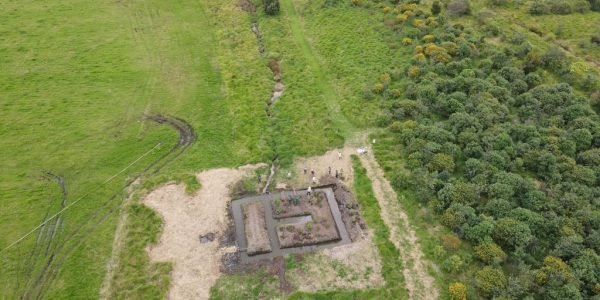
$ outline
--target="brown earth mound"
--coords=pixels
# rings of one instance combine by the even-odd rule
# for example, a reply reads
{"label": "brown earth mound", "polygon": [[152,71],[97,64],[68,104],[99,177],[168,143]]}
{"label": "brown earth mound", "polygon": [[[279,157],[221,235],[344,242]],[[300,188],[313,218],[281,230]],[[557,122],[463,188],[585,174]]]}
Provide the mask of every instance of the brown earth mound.
{"label": "brown earth mound", "polygon": [[242,209],[244,217],[244,224],[247,241],[247,255],[253,255],[271,252],[270,242],[265,222],[265,211],[263,205],[259,200],[254,202],[248,203],[242,205]]}

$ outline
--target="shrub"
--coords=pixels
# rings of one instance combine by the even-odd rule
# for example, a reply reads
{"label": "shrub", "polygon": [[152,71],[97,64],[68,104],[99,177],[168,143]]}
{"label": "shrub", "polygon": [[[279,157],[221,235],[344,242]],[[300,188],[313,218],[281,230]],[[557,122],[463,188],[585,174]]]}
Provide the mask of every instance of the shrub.
{"label": "shrub", "polygon": [[413,26],[417,28],[425,26],[425,21],[421,19],[414,19],[412,23]]}
{"label": "shrub", "polygon": [[487,266],[482,269],[476,273],[475,278],[476,284],[479,291],[482,295],[488,297],[493,296],[499,294],[503,290],[507,283],[506,278],[504,274],[501,270]]}
{"label": "shrub", "polygon": [[450,2],[447,6],[448,14],[452,16],[456,16],[467,15],[471,13],[470,6],[470,4],[468,0],[457,0]]}
{"label": "shrub", "polygon": [[407,46],[412,44],[413,43],[412,39],[408,38],[404,38],[403,40],[402,38],[402,44]]}
{"label": "shrub", "polygon": [[544,1],[542,0],[538,0],[533,2],[531,6],[530,5],[529,13],[533,15],[539,15],[548,14],[550,10],[550,9],[549,5]]}
{"label": "shrub", "polygon": [[459,282],[456,282],[449,285],[449,290],[450,300],[467,300],[467,289],[465,285]]}
{"label": "shrub", "polygon": [[[414,66],[410,68],[408,72],[408,76],[411,78],[414,78],[418,76],[420,69],[418,66]],[[416,55],[422,55],[424,54],[420,53]],[[424,55],[423,58],[424,60]]]}
{"label": "shrub", "polygon": [[387,6],[383,8],[382,11],[383,13],[387,13],[391,11],[391,8],[388,6]]}
{"label": "shrub", "polygon": [[[425,60],[425,55],[422,53],[418,53],[416,54],[411,58],[418,61]],[[409,75],[410,77],[410,73],[409,71]]]}
{"label": "shrub", "polygon": [[461,244],[461,240],[460,239],[456,234],[446,234],[441,237],[442,246],[443,245],[446,250],[455,250],[459,248]]}
{"label": "shrub", "polygon": [[431,9],[431,13],[434,15],[438,15],[441,11],[441,6],[439,1],[437,0],[435,0],[432,5]]}
{"label": "shrub", "polygon": [[423,42],[427,43],[431,43],[435,41],[435,36],[431,35],[426,35],[422,38]]}
{"label": "shrub", "polygon": [[264,10],[265,8],[265,13],[269,15],[274,15],[278,14],[280,9],[280,5],[278,0],[263,0]]}
{"label": "shrub", "polygon": [[585,0],[576,0],[573,4],[573,9],[575,12],[582,13],[586,13],[590,11],[591,7],[591,3]]}
{"label": "shrub", "polygon": [[477,257],[485,263],[489,265],[494,265],[500,263],[506,259],[506,255],[498,245],[492,242],[488,242],[475,247],[474,248],[475,253]]}
{"label": "shrub", "polygon": [[396,18],[396,21],[402,23],[400,22],[405,22],[408,18],[409,17],[403,14],[399,14]]}
{"label": "shrub", "polygon": [[573,12],[573,8],[572,8],[571,4],[563,0],[557,0],[552,3],[551,2],[550,11],[554,14],[565,15],[570,14]]}
{"label": "shrub", "polygon": [[552,70],[557,71],[564,68],[568,66],[568,61],[565,53],[561,50],[555,47],[550,50],[543,55],[542,61],[545,66]]}
{"label": "shrub", "polygon": [[381,82],[385,85],[389,84],[391,81],[391,77],[389,73],[385,73],[383,74],[382,74],[380,78]]}
{"label": "shrub", "polygon": [[458,47],[455,43],[451,42],[443,42],[442,45],[442,47],[446,50],[448,54],[452,55],[456,54]]}
{"label": "shrub", "polygon": [[438,25],[438,23],[435,17],[431,16],[427,18],[427,24],[430,26],[434,27]]}

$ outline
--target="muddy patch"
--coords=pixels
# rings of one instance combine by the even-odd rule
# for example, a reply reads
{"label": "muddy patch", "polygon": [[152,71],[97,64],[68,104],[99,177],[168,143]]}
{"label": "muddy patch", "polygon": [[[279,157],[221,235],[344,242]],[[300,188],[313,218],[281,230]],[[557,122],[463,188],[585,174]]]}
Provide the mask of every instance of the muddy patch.
{"label": "muddy patch", "polygon": [[242,205],[242,209],[244,218],[244,224],[247,241],[247,251],[248,255],[253,255],[271,252],[270,242],[265,223],[265,209],[260,201],[254,201],[256,202],[247,203]]}
{"label": "muddy patch", "polygon": [[210,232],[208,234],[204,235],[200,235],[199,238],[201,244],[207,243],[209,242],[213,242],[215,239],[216,235],[214,233]]}

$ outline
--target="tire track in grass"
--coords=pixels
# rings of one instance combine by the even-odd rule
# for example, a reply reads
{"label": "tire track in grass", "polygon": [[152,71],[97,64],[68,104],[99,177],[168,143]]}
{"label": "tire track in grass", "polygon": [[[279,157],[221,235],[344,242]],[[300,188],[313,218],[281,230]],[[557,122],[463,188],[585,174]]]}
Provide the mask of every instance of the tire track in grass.
{"label": "tire track in grass", "polygon": [[291,0],[281,0],[280,3],[288,20],[289,28],[295,41],[302,52],[308,64],[308,68],[312,73],[315,79],[315,83],[323,94],[323,97],[328,109],[329,118],[341,135],[346,139],[352,136],[356,130],[341,111],[337,96],[333,88],[330,84],[325,75],[317,58],[313,52],[305,36],[298,16],[294,6]]}
{"label": "tire track in grass", "polygon": [[[31,250],[29,255],[24,264],[25,273],[24,288],[27,290],[34,288],[31,282],[35,268],[41,260],[48,258],[48,254],[53,243],[55,249],[62,235],[62,229],[60,232],[56,241],[54,241],[58,228],[61,223],[61,215],[59,214],[55,219],[53,223],[49,222],[40,228],[35,242]],[[65,207],[67,199],[67,191],[66,184],[63,178],[47,171],[45,175],[47,179],[54,179],[59,186],[61,190],[62,199],[60,209]],[[56,201],[56,197],[51,197],[50,202],[44,218],[44,222],[47,222]],[[15,292],[19,291],[22,283],[18,282]],[[18,298],[15,293],[12,298]]]}
{"label": "tire track in grass", "polygon": [[138,175],[127,182],[125,186],[107,200],[84,221],[78,225],[72,233],[63,241],[59,244],[57,243],[52,252],[50,252],[41,270],[37,273],[34,281],[26,287],[25,291],[21,295],[20,299],[38,299],[43,298],[47,288],[52,286],[60,270],[60,268],[76,249],[80,245],[85,241],[85,239],[113,213],[118,210],[122,203],[122,199],[133,191],[127,191],[135,181],[146,176],[151,176],[155,174],[186,151],[195,141],[196,137],[192,126],[182,119],[178,118],[159,115],[145,116],[144,119],[150,120],[160,124],[166,124],[171,126],[180,134],[178,143],[165,154],[151,163]]}

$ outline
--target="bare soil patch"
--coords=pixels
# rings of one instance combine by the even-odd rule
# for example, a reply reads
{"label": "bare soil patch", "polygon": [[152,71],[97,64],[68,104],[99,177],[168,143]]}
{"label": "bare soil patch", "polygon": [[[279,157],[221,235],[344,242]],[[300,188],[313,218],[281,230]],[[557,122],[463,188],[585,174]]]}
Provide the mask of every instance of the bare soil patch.
{"label": "bare soil patch", "polygon": [[260,201],[250,202],[252,203],[243,204],[242,206],[244,221],[245,232],[248,243],[247,250],[248,255],[253,255],[271,252],[270,242],[265,223],[265,209]]}
{"label": "bare soil patch", "polygon": [[229,199],[229,186],[238,181],[255,169],[265,164],[251,166],[246,166],[235,169],[216,169],[203,172],[196,175],[202,186],[199,192],[191,196],[186,195],[184,186],[172,184],[165,185],[149,193],[143,200],[144,204],[154,209],[163,218],[163,231],[158,244],[150,247],[148,251],[152,261],[172,261],[174,266],[171,276],[171,286],[167,295],[168,299],[208,299],[210,287],[214,284],[220,275],[221,259],[225,253],[236,251],[233,247],[221,248],[219,243],[210,242],[200,243],[199,236],[214,233],[217,239],[223,239],[228,221],[226,210]]}
{"label": "bare soil patch", "polygon": [[[357,154],[357,148],[347,147],[342,149],[336,149],[326,152],[325,155],[299,159],[294,168],[295,177],[284,182],[289,186],[301,189],[306,189],[309,185],[313,185],[312,180],[311,170],[314,170],[318,185],[324,184],[328,182],[322,182],[326,178],[335,178],[335,171],[338,170],[338,178],[343,185],[351,186],[353,182],[352,171],[352,163],[350,159],[350,155]],[[337,158],[340,151],[342,154],[342,159]],[[306,167],[306,173],[304,173],[304,167]],[[331,168],[331,173],[329,173],[329,168]]]}

